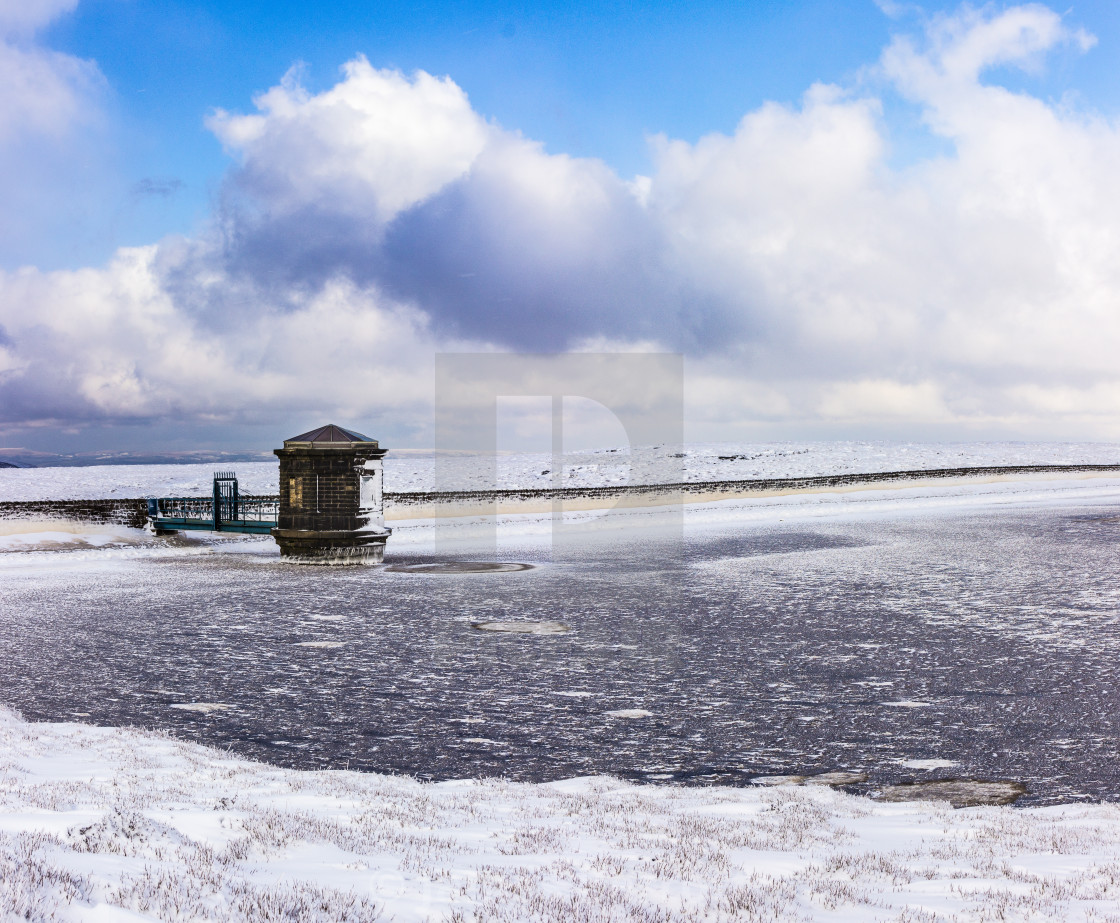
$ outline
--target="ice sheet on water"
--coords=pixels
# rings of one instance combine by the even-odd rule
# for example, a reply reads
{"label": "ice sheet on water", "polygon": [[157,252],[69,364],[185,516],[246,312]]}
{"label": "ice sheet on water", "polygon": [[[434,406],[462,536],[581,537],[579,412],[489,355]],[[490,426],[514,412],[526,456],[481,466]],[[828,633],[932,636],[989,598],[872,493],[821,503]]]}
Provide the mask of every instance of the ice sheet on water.
{"label": "ice sheet on water", "polygon": [[[395,577],[377,568],[359,575],[273,576],[221,557],[105,568],[100,582],[93,566],[72,557],[61,567],[29,559],[4,562],[4,596],[22,587],[6,637],[8,671],[23,671],[22,685],[42,696],[40,676],[65,675],[79,692],[57,697],[57,714],[91,709],[100,721],[171,722],[177,712],[124,701],[107,707],[116,687],[98,696],[98,709],[84,708],[99,674],[65,655],[81,646],[59,633],[54,601],[81,588],[88,601],[74,608],[74,624],[117,665],[118,676],[144,675],[180,692],[166,701],[221,700],[238,705],[236,722],[223,717],[180,721],[200,738],[230,741],[267,760],[276,756],[244,743],[244,729],[267,718],[267,735],[309,741],[316,759],[356,759],[423,772],[439,757],[448,772],[504,773],[512,765],[527,778],[548,776],[560,752],[582,771],[628,771],[638,764],[682,766],[687,784],[700,784],[689,760],[706,748],[720,755],[716,780],[851,765],[876,767],[876,785],[918,775],[898,761],[945,754],[989,778],[1031,778],[1033,799],[1045,780],[1047,797],[1061,797],[1068,786],[1045,742],[1053,723],[1041,726],[1024,766],[1026,746],[1004,747],[1010,732],[997,716],[981,722],[1019,677],[1049,669],[1071,696],[1055,732],[1062,739],[1084,728],[1099,736],[1110,724],[1077,707],[1099,688],[1061,683],[1073,643],[1112,665],[1114,587],[1107,575],[1118,526],[1088,518],[1102,504],[1120,501],[1119,478],[1064,487],[1057,515],[1000,499],[952,500],[952,516],[914,521],[912,499],[843,503],[844,520],[810,511],[814,529],[830,534],[879,536],[879,546],[839,546],[817,553],[811,568],[782,555],[751,557],[734,573],[679,572],[654,555],[636,576],[629,556],[643,547],[621,543],[617,560],[597,554],[526,576],[441,578]],[[427,716],[484,713],[504,740],[507,726],[531,727],[536,737],[519,743],[517,760],[445,751]],[[481,636],[468,629],[469,619],[531,619],[540,612],[578,629],[562,638]],[[739,507],[690,548],[700,559],[724,556],[755,533],[751,509]],[[917,701],[945,685],[948,676],[962,689],[1000,692],[977,700],[941,695],[926,709],[884,706],[877,685],[895,679],[890,701]],[[333,713],[314,711],[316,683],[362,692],[348,701],[347,726],[335,727]],[[288,632],[276,611],[351,615],[345,623],[308,622],[278,650],[276,631]],[[350,641],[348,652],[295,651],[300,635]],[[689,734],[642,734],[647,728],[680,723],[716,730],[698,744]],[[641,704],[660,718],[632,721],[603,718],[604,710]],[[223,619],[212,605],[215,585],[236,589],[236,610]],[[1054,620],[1075,596],[1095,617]],[[1104,541],[1075,541],[1054,527],[1072,523]],[[1097,793],[1106,783],[1081,771],[1072,784]],[[382,605],[375,639],[365,630],[372,599]],[[107,628],[120,617],[134,635],[126,646]],[[847,515],[858,506],[882,507],[868,524]],[[595,689],[600,697],[583,703],[557,692]],[[589,716],[602,738],[592,744],[578,732]],[[253,696],[291,681],[292,696]],[[29,622],[40,625],[39,644],[23,642]],[[130,617],[130,601],[145,599],[143,618]],[[713,694],[733,704],[717,713],[708,707]],[[1055,630],[1053,640],[1035,640],[1038,627]],[[922,495],[927,509],[950,504]],[[233,621],[258,636],[234,634]],[[206,650],[205,662],[181,652]],[[973,508],[1000,512],[975,517]]]}

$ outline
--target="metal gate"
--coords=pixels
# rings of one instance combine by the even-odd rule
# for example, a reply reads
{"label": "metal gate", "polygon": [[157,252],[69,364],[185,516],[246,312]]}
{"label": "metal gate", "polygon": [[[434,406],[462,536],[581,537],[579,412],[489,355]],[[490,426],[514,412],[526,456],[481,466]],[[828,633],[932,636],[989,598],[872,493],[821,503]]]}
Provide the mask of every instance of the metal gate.
{"label": "metal gate", "polygon": [[235,472],[215,472],[213,486],[213,531],[221,531],[223,523],[236,523],[239,519],[239,506],[238,483]]}

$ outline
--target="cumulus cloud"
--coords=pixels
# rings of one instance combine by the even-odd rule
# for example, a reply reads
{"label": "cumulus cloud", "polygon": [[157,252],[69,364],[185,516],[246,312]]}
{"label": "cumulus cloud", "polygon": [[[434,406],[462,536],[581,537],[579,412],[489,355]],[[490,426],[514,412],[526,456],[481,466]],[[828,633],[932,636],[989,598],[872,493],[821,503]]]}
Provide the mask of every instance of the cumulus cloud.
{"label": "cumulus cloud", "polygon": [[467,172],[487,142],[488,126],[471,108],[465,93],[450,80],[419,72],[411,81],[398,72],[375,70],[363,56],[343,67],[343,80],[332,89],[312,97],[299,83],[299,68],[288,73],[282,83],[255,99],[259,114],[235,115],[219,110],[208,121],[209,127],[242,162],[236,182],[256,203],[267,207],[270,217],[327,208],[333,213],[348,213],[380,229],[402,211],[425,200]]}
{"label": "cumulus cloud", "polygon": [[[235,160],[210,232],[122,253],[106,268],[50,274],[29,270],[0,277],[0,406],[9,425],[56,419],[247,419],[295,405],[361,420],[374,413],[425,415],[434,351],[462,347],[547,351],[602,345],[680,350],[689,357],[689,407],[696,437],[749,436],[753,427],[904,426],[1040,435],[1119,436],[1120,244],[1120,127],[1102,116],[1069,110],[994,82],[996,67],[1040,68],[1059,45],[1085,52],[1093,40],[1047,8],[1034,4],[1002,10],[964,8],[892,41],[859,89],[815,84],[797,106],[769,103],[745,114],[735,131],[696,141],[653,138],[655,167],[650,176],[622,179],[599,161],[558,154],[479,115],[451,79],[378,70],[362,57],[348,64],[334,88],[313,95],[292,72],[247,114],[216,112],[208,124]],[[951,150],[898,169],[891,166],[892,135],[882,102],[891,93],[908,99]]]}
{"label": "cumulus cloud", "polygon": [[235,338],[216,337],[177,306],[160,280],[158,247],[123,248],[107,268],[44,273],[28,268],[0,277],[0,307],[4,320],[8,345],[0,347],[0,424],[69,425],[79,420],[111,423],[166,420],[243,422],[317,412],[368,418],[374,406],[387,413],[418,414],[430,399],[434,350],[423,314],[339,278],[279,312],[255,310]]}
{"label": "cumulus cloud", "polygon": [[226,186],[221,219],[223,265],[232,275],[283,290],[312,288],[340,274],[361,284],[375,284],[426,311],[443,334],[479,336],[532,349],[557,349],[580,337],[604,333],[635,335],[679,323],[679,291],[687,282],[666,272],[659,257],[660,235],[628,186],[599,161],[546,154],[541,145],[483,120],[449,79],[376,70],[361,58],[345,66],[342,83],[314,97],[298,84],[298,70],[256,101],[259,113],[243,117],[218,112],[209,124],[239,161]]}

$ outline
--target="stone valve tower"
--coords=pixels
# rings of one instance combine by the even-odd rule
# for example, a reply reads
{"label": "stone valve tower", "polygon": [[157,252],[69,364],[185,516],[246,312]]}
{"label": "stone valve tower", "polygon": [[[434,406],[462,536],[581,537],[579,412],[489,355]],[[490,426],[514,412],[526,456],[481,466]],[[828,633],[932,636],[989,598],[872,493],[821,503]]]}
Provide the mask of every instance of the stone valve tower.
{"label": "stone valve tower", "polygon": [[295,563],[320,564],[377,564],[383,561],[385,544],[391,531],[384,523],[383,498],[383,458],[386,453],[375,440],[335,425],[327,425],[284,441],[283,448],[274,451],[280,460],[280,497],[277,524],[272,531],[284,558]]}

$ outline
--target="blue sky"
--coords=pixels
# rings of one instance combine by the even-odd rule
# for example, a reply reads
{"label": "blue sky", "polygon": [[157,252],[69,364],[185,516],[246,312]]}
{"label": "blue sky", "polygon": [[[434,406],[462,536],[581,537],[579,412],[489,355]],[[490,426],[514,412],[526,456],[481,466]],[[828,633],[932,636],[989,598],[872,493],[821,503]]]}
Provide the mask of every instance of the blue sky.
{"label": "blue sky", "polygon": [[442,351],[660,350],[685,354],[689,438],[1120,438],[1120,54],[1120,5],[828,3],[745,4],[397,4],[211,3],[174,0],[0,0],[0,335],[0,446],[66,451],[85,448],[251,447],[266,433],[332,420],[418,447],[430,442],[433,357]]}
{"label": "blue sky", "polygon": [[[49,47],[96,62],[107,81],[108,130],[98,206],[83,215],[71,241],[28,241],[2,254],[4,265],[71,266],[106,258],[117,245],[143,244],[169,232],[191,233],[204,220],[229,159],[203,123],[214,107],[241,111],[293,66],[304,66],[304,82],[313,92],[332,86],[343,63],[363,53],[374,66],[452,76],[481,114],[543,143],[550,152],[602,159],[623,177],[650,172],[647,137],[653,133],[693,141],[710,132],[731,133],[744,114],[769,100],[795,104],[811,83],[875,81],[864,72],[893,34],[955,5],[900,6],[889,15],[873,2],[587,4],[429,3],[184,2],[179,0],[85,0],[41,35]],[[1120,44],[1120,4],[1103,2],[1070,8],[1065,17],[1095,34],[1103,44],[1090,54],[1058,53],[1035,74],[1010,70],[996,77],[1055,100],[1072,94],[1080,104],[1111,114],[1120,106],[1115,58]],[[939,148],[910,107],[888,93],[885,99],[895,157],[902,163]]]}
{"label": "blue sky", "polygon": [[875,57],[889,35],[891,21],[872,3],[745,4],[741,3],[590,4],[416,3],[211,3],[87,0],[45,34],[51,46],[96,61],[110,82],[123,126],[129,129],[128,167],[132,172],[189,176],[192,188],[218,175],[226,163],[202,119],[211,108],[244,109],[254,95],[274,85],[291,66],[304,63],[308,88],[321,90],[336,82],[339,66],[361,52],[376,66],[449,75],[466,91],[479,112],[544,143],[550,151],[602,158],[623,175],[649,171],[645,134],[661,132],[692,140],[710,131],[731,131],[744,113],[766,99],[797,100],[812,81],[841,79]]}

